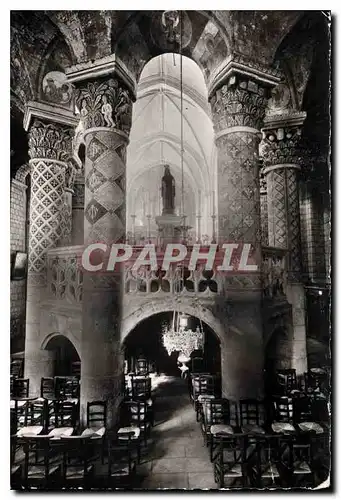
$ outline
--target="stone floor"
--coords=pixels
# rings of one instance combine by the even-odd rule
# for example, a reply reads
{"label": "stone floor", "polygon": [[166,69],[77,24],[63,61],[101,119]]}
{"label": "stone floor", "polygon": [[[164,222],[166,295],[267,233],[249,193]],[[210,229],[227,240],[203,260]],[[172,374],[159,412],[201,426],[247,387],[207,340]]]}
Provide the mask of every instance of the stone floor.
{"label": "stone floor", "polygon": [[194,410],[188,394],[187,381],[172,377],[164,377],[155,390],[155,422],[147,452],[143,457],[138,471],[143,477],[140,488],[149,490],[162,489],[218,489],[214,481],[212,465],[210,461],[208,449],[204,445],[199,423],[196,422]]}

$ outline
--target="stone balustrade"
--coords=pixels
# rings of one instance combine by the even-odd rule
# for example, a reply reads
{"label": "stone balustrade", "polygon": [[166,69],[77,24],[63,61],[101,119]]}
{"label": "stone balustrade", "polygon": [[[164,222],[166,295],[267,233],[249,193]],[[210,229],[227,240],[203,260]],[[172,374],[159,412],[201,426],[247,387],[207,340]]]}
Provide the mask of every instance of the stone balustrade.
{"label": "stone balustrade", "polygon": [[[214,297],[222,290],[222,278],[211,271],[205,271],[203,265],[194,271],[184,270],[180,267],[170,267],[168,271],[152,271],[146,266],[140,267],[137,271],[133,271],[132,266],[128,262],[124,269],[124,290],[126,295],[143,295],[150,294],[164,296],[175,294],[192,296],[198,294],[203,297]],[[81,264],[81,258],[83,246],[60,247],[47,251],[47,299],[72,304],[81,303],[82,299],[83,274]]]}
{"label": "stone balustrade", "polygon": [[47,295],[49,299],[75,304],[81,303],[82,299],[83,274],[81,266],[81,257],[84,246],[80,245],[79,246],[61,247],[50,250],[47,253]]}

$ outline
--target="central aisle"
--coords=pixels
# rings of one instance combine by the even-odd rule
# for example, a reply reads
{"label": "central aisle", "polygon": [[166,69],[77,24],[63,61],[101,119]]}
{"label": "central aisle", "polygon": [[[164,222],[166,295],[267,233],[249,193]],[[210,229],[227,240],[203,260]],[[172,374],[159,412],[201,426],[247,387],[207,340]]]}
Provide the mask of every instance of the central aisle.
{"label": "central aisle", "polygon": [[188,392],[188,381],[173,377],[160,377],[153,380],[160,385],[154,390],[155,398],[155,424],[152,430],[152,442],[148,447],[148,454],[142,458],[140,469],[145,477],[140,487],[144,489],[157,489],[161,488],[174,489],[218,489],[214,481],[212,464],[209,459],[209,451],[204,445],[199,423],[195,420],[195,413]]}

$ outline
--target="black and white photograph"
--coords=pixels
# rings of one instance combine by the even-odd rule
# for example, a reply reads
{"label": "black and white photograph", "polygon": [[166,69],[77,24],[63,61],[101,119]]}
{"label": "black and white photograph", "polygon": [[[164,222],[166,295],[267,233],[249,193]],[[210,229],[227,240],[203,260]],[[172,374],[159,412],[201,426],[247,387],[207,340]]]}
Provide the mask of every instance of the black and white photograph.
{"label": "black and white photograph", "polygon": [[6,253],[4,266],[9,268],[10,312],[1,334],[11,339],[4,357],[9,369],[1,375],[11,397],[3,400],[9,429],[2,428],[10,474],[7,489],[25,492],[178,491],[332,491],[332,323],[331,314],[332,40],[333,16],[330,10],[237,10],[228,10],[193,10],[161,10],[148,10],[142,1],[140,10],[89,10],[11,10],[8,14],[10,87],[7,91],[10,112],[8,169],[10,256]]}

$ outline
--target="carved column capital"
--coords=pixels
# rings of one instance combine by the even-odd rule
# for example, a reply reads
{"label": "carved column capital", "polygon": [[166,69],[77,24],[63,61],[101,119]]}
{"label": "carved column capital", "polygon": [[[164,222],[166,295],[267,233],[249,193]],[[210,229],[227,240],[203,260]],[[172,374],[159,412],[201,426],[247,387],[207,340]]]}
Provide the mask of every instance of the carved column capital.
{"label": "carved column capital", "polygon": [[82,82],[77,83],[76,96],[76,102],[80,115],[80,119],[82,127],[85,131],[92,128],[118,129],[128,135],[131,127],[132,103],[133,99],[127,87],[116,78],[112,77],[94,81]]}
{"label": "carved column capital", "polygon": [[307,152],[307,146],[302,136],[302,126],[307,113],[296,113],[289,115],[284,115],[281,117],[267,118],[262,129],[262,141],[260,147],[260,152],[263,161],[265,174],[269,172],[269,167],[288,165],[299,167],[306,162]]}
{"label": "carved column capital", "polygon": [[31,160],[40,159],[57,160],[65,163],[72,154],[72,141],[74,132],[72,127],[58,123],[46,123],[39,119],[35,118],[29,129],[29,155]]}
{"label": "carved column capital", "polygon": [[236,74],[228,78],[227,82],[214,92],[211,98],[212,113],[214,128],[217,135],[226,129],[234,127],[248,127],[256,132],[260,131],[265,113],[268,96],[266,87],[244,75]]}

